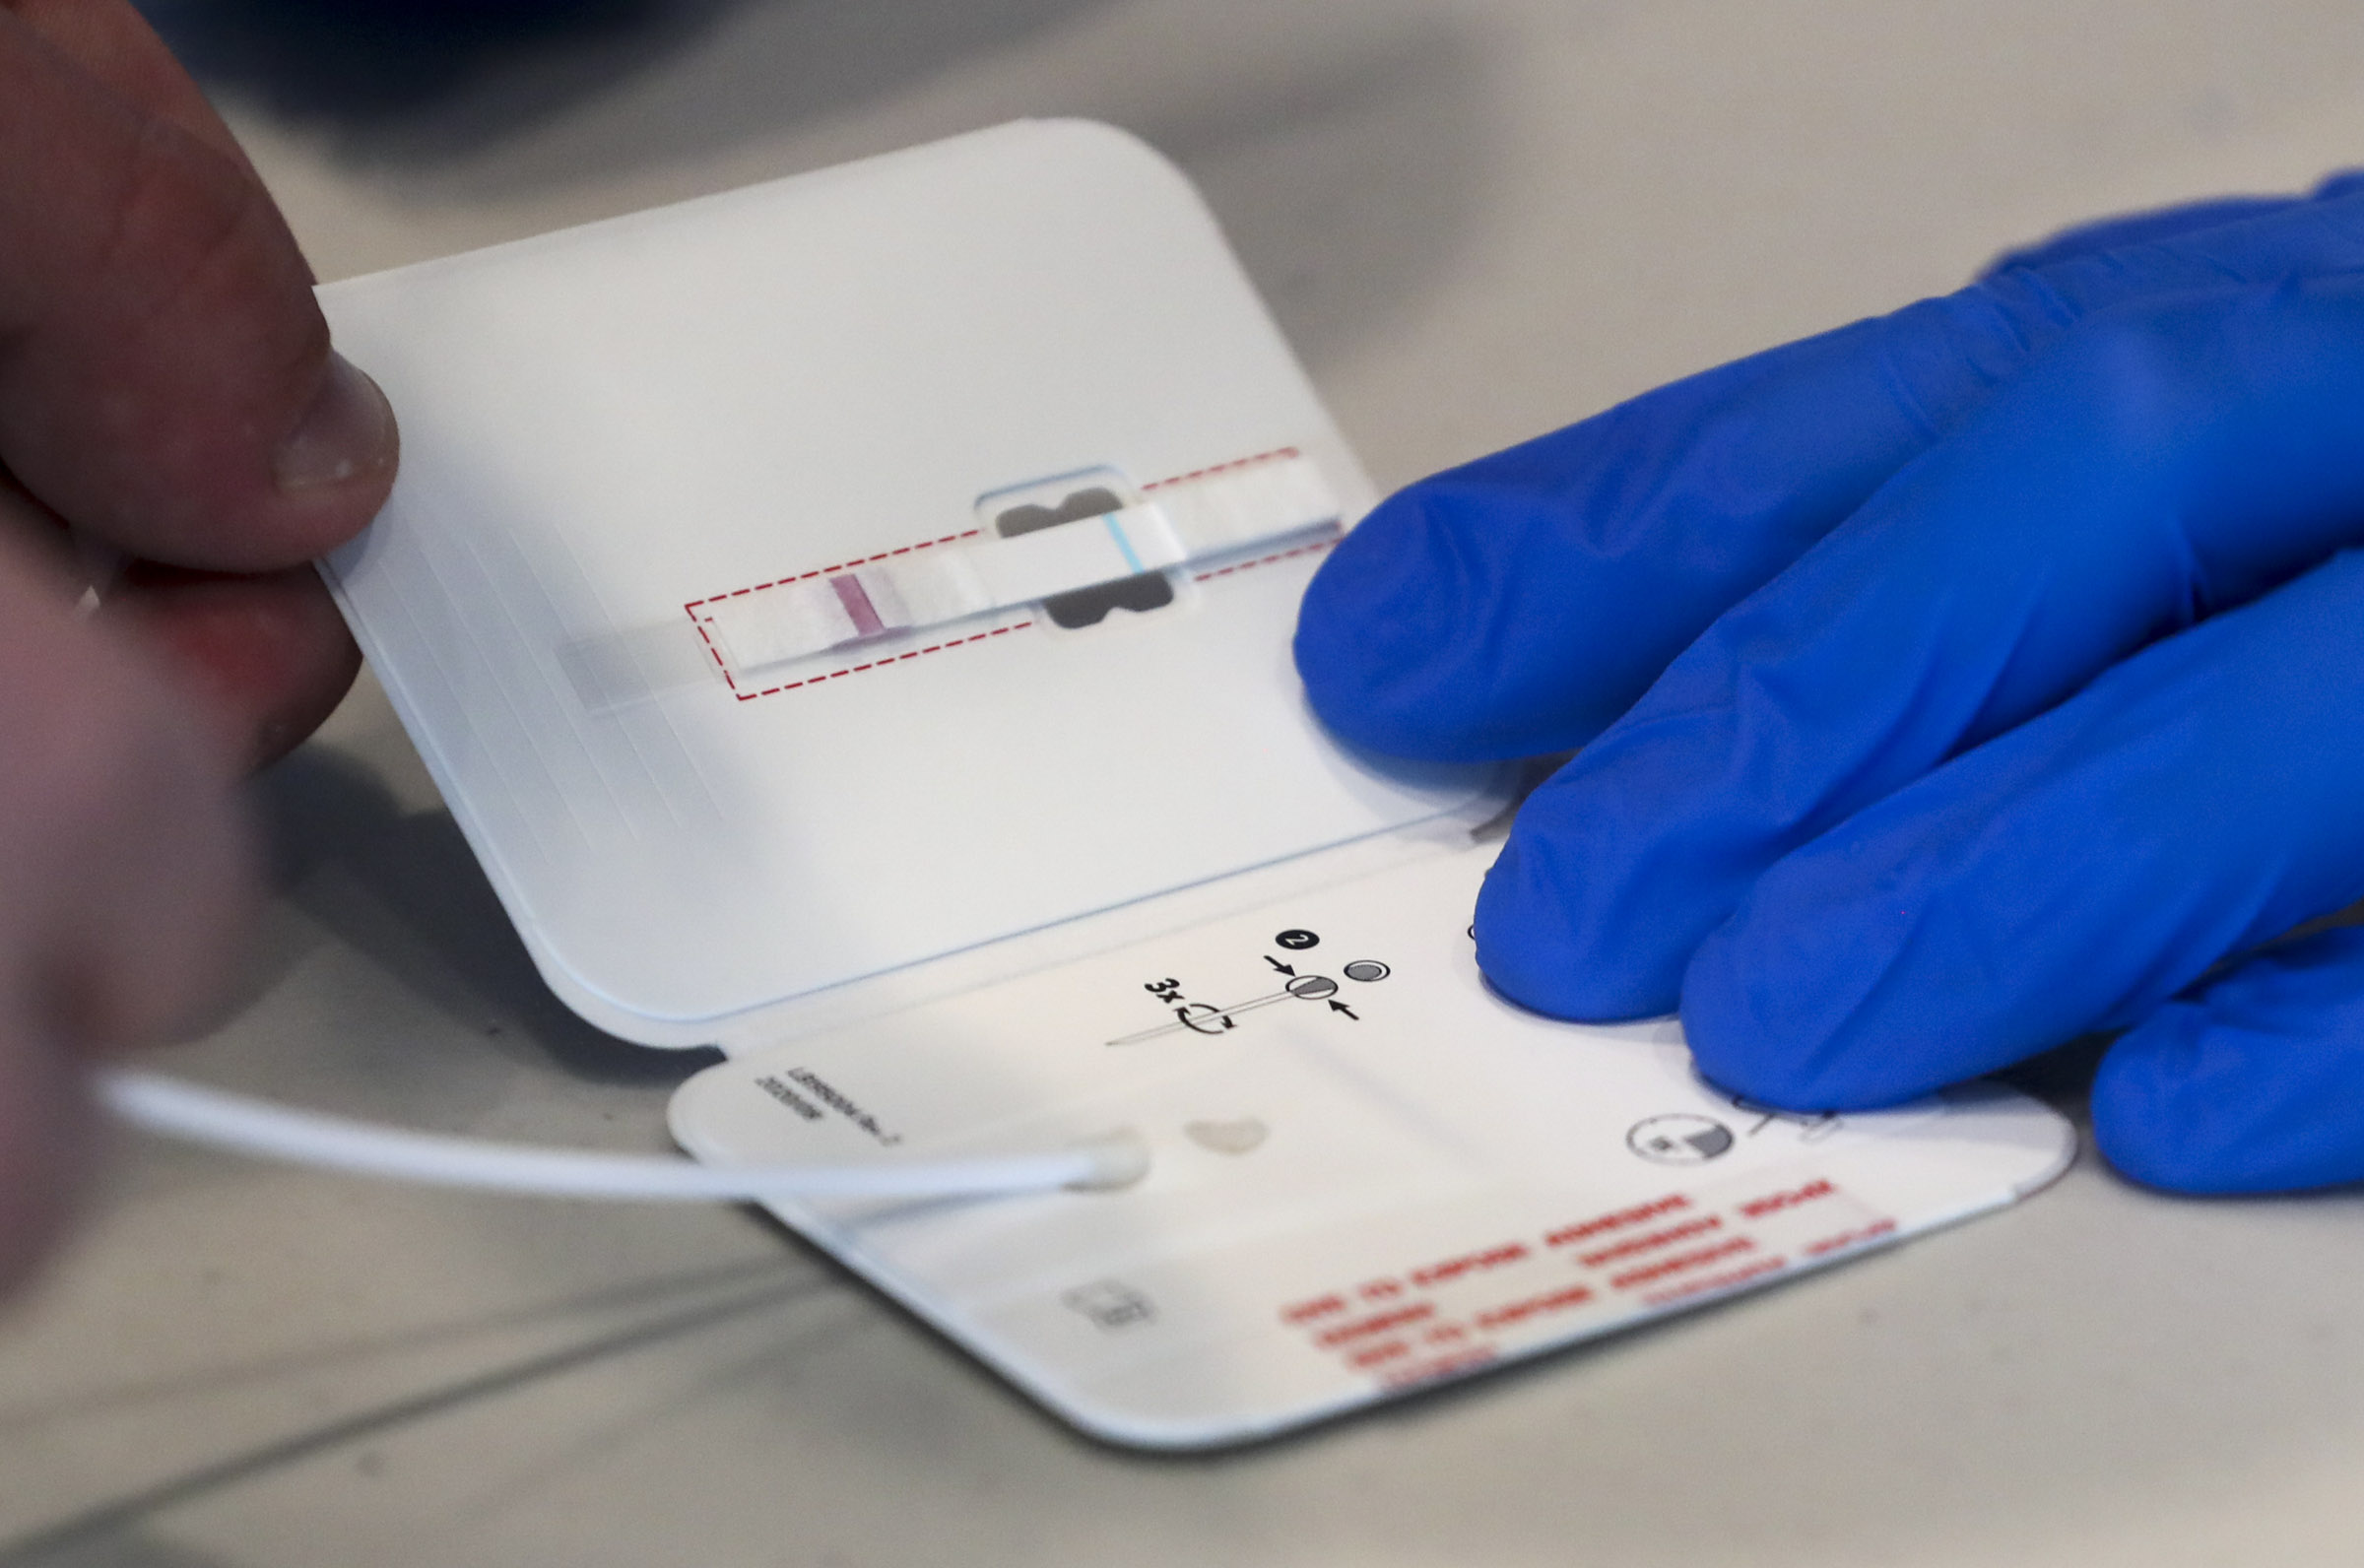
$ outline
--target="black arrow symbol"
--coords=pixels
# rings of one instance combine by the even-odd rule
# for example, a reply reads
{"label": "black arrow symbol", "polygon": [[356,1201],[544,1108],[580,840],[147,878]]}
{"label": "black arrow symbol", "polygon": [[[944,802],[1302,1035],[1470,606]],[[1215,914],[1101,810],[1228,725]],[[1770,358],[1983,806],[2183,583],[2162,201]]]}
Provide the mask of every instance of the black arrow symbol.
{"label": "black arrow symbol", "polygon": [[1346,1004],[1334,1000],[1329,1003],[1330,1008],[1335,1012],[1344,1013],[1351,1019],[1359,1020],[1358,1015]]}
{"label": "black arrow symbol", "polygon": [[1280,973],[1293,977],[1296,973],[1293,967],[1268,955],[1265,960]]}

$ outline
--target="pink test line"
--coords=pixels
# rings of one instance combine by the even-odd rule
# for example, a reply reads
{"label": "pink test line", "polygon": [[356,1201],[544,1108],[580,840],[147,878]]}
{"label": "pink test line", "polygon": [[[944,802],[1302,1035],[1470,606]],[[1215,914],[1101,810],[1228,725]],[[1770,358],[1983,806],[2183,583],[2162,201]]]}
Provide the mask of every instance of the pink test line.
{"label": "pink test line", "polygon": [[866,638],[881,635],[886,628],[865,588],[853,573],[847,572],[828,579],[830,585],[855,626],[857,637]]}

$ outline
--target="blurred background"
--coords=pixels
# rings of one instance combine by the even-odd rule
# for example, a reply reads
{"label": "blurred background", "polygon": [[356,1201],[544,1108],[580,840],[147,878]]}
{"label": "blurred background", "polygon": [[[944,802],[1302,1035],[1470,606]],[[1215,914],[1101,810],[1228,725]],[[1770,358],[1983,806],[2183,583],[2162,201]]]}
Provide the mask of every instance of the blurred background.
{"label": "blurred background", "polygon": [[[2088,1158],[2056,1190],[2015,1212],[1758,1297],[1267,1449],[1201,1461],[1139,1460],[1071,1437],[920,1328],[747,1213],[598,1209],[387,1190],[145,1147],[126,1149],[78,1251],[0,1326],[0,1564],[131,1568],[404,1565],[1398,1564],[2157,1565],[2349,1562],[2364,1532],[2364,1213],[2353,1196],[2244,1205],[2178,1203],[2125,1188]],[[1028,115],[1086,114],[1137,130],[1195,176],[1368,466],[1390,485],[1565,423],[1679,373],[1958,284],[1992,253],[2086,216],[2216,192],[2296,188],[2364,157],[2364,23],[2333,0],[150,0],[146,8],[246,142],[324,280],[399,265]],[[375,687],[366,679],[325,734],[263,782],[281,887],[237,1016],[178,1060],[215,1079],[362,1114],[501,1136],[657,1147],[665,1094],[685,1064],[598,1037],[543,991]]]}
{"label": "blurred background", "polygon": [[1998,247],[2092,213],[2225,188],[2282,188],[2364,153],[2355,86],[2364,26],[2331,0],[2121,4],[2113,0],[163,0],[147,13],[222,103],[271,178],[323,277],[331,279],[810,167],[1023,115],[1085,114],[1136,129],[1194,174],[1371,462],[1397,480],[1538,431],[1686,369],[1954,284]]}

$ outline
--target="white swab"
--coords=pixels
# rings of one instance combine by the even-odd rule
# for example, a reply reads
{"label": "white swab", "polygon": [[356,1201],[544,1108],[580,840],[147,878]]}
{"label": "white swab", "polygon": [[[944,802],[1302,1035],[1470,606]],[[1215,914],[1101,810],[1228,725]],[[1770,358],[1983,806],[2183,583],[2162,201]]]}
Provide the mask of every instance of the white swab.
{"label": "white swab", "polygon": [[1148,1151],[1136,1135],[1124,1131],[1056,1151],[932,1162],[718,1168],[676,1157],[597,1154],[410,1131],[286,1107],[143,1072],[116,1070],[98,1075],[98,1097],[114,1116],[144,1131],[253,1156],[409,1182],[523,1194],[629,1201],[743,1201],[794,1197],[881,1197],[994,1196],[1067,1189],[1103,1190],[1130,1185],[1148,1170]]}

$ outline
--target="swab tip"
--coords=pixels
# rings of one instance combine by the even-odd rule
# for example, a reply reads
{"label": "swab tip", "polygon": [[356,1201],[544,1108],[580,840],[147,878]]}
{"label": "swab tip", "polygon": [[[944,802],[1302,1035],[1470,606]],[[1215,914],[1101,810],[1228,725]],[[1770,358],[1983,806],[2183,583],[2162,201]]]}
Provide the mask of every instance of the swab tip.
{"label": "swab tip", "polygon": [[1134,1129],[1122,1128],[1094,1138],[1081,1141],[1072,1146],[1091,1157],[1093,1169],[1066,1184],[1071,1190],[1099,1192],[1120,1190],[1134,1185],[1144,1178],[1150,1168],[1151,1160],[1148,1143]]}

